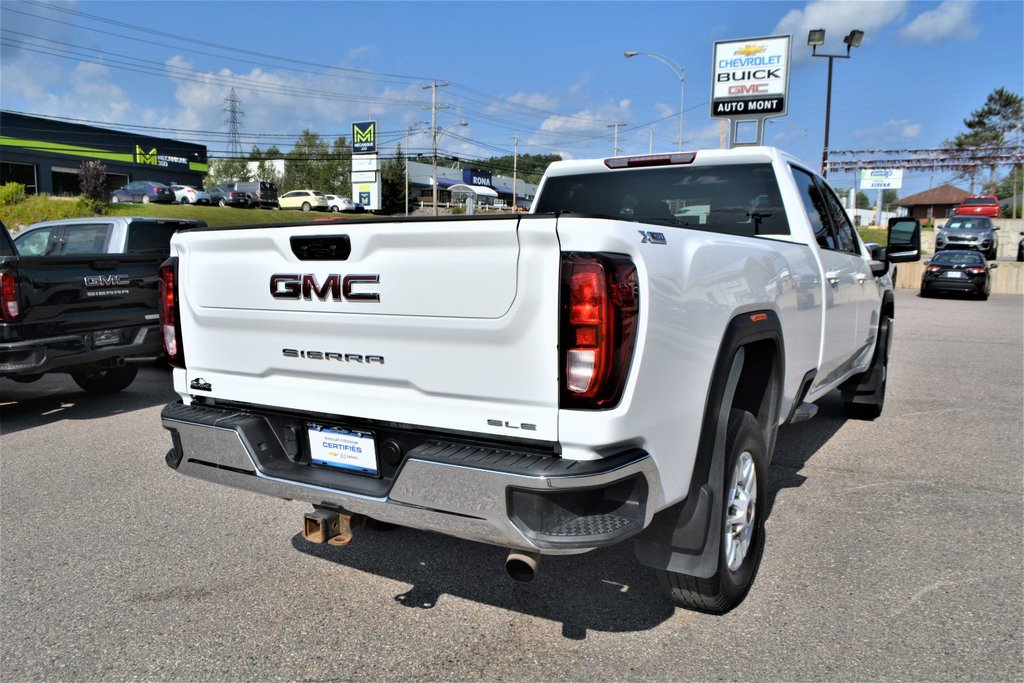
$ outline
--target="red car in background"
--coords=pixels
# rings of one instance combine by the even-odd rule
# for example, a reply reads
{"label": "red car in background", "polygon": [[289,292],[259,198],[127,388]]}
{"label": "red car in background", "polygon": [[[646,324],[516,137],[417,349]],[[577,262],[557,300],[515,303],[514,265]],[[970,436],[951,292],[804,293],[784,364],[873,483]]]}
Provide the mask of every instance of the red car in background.
{"label": "red car in background", "polygon": [[993,218],[999,218],[999,202],[997,197],[993,195],[981,195],[965,198],[955,209],[954,216],[985,216]]}

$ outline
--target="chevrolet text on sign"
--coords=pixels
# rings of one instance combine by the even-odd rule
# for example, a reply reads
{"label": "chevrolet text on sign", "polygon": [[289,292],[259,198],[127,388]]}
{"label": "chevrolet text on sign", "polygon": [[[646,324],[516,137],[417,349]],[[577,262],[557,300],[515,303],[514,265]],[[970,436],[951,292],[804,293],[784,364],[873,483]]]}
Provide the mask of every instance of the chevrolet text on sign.
{"label": "chevrolet text on sign", "polygon": [[752,118],[785,114],[787,110],[787,98],[791,37],[787,35],[731,41],[719,41],[714,44],[714,65],[711,108],[711,117],[740,118]]}

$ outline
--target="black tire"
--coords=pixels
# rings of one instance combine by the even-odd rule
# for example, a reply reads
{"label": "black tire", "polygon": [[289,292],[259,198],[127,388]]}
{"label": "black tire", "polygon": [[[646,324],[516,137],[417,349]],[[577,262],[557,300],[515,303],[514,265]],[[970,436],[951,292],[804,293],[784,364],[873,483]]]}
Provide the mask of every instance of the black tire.
{"label": "black tire", "polygon": [[332,205],[329,210],[333,213],[335,212],[339,212],[340,208],[336,205]]}
{"label": "black tire", "polygon": [[[699,611],[718,614],[725,613],[740,603],[747,594],[759,567],[764,547],[764,527],[766,488],[766,450],[760,426],[749,412],[734,409],[730,413],[726,434],[726,459],[721,496],[722,516],[718,569],[715,575],[706,579],[667,570],[656,570],[662,590],[678,606]],[[741,456],[749,456],[749,465],[753,469],[746,480],[752,483],[750,492],[733,486]],[[734,532],[739,526],[731,522],[738,517],[743,520],[742,529],[751,531],[740,557],[728,556],[728,548],[739,550]],[[735,494],[753,494],[753,506],[745,506],[746,515],[733,502]]]}
{"label": "black tire", "polygon": [[1016,259],[1017,262],[1024,262],[1024,245],[1020,246],[1019,246]]}
{"label": "black tire", "polygon": [[127,364],[122,366],[101,370],[93,370],[75,373],[71,373],[72,380],[88,393],[103,394],[116,393],[128,387],[134,380],[138,371],[138,366],[133,364]]}
{"label": "black tire", "polygon": [[307,212],[311,210],[311,204],[308,202],[303,202],[301,209],[302,211]]}
{"label": "black tire", "polygon": [[118,195],[114,194],[116,195],[112,195],[111,199],[111,203],[115,204],[120,203],[120,199]]}
{"label": "black tire", "polygon": [[[879,340],[869,368],[862,374],[847,381],[843,386],[856,385],[861,380],[876,374],[877,378],[875,390],[869,395],[860,394],[855,401],[844,399],[846,412],[849,417],[860,420],[875,420],[883,413],[887,381],[888,363],[892,342],[892,328],[893,320],[890,313],[885,312],[879,325]],[[923,291],[921,296],[926,296]]]}
{"label": "black tire", "polygon": [[183,196],[179,201],[179,203],[183,205],[187,205],[190,203],[188,198],[187,196]]}
{"label": "black tire", "polygon": [[224,198],[220,198],[217,203],[219,207],[225,207],[228,205],[227,204]]}
{"label": "black tire", "polygon": [[142,199],[142,203],[147,204],[149,204],[151,200],[150,199],[148,195],[143,195]]}

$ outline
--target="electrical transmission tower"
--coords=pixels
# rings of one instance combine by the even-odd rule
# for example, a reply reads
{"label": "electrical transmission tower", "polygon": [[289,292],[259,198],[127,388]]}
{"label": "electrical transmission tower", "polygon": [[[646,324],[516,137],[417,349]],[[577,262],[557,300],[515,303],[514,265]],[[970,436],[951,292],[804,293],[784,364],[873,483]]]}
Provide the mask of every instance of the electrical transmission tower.
{"label": "electrical transmission tower", "polygon": [[240,140],[240,130],[241,124],[244,119],[245,114],[241,107],[242,103],[232,86],[229,94],[224,101],[224,107],[222,111],[227,115],[225,122],[228,127],[228,151],[230,156],[237,157],[241,157],[243,152]]}

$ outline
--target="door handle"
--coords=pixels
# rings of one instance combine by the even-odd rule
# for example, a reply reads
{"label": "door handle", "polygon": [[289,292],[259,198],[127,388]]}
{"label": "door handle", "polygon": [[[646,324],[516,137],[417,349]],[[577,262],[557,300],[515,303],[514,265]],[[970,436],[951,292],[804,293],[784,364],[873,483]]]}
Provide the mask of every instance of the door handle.
{"label": "door handle", "polygon": [[836,287],[840,284],[839,272],[826,272],[825,277],[826,279],[832,287]]}
{"label": "door handle", "polygon": [[867,278],[867,276],[863,274],[857,274],[856,277],[857,282],[862,285],[866,282]]}

